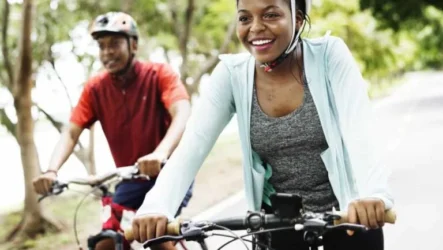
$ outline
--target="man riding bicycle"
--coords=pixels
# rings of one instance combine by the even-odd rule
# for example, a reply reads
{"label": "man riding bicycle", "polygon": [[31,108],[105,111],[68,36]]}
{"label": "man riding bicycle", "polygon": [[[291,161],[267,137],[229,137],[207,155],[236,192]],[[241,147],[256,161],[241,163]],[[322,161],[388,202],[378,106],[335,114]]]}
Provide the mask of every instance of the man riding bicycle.
{"label": "man riding bicycle", "polygon": [[[63,131],[60,139],[52,155],[48,170],[35,180],[33,184],[37,193],[44,194],[49,193],[52,183],[56,180],[58,171],[71,154],[83,130],[88,128],[96,122],[100,122],[109,145],[116,167],[122,167],[137,163],[141,173],[155,178],[161,170],[161,165],[171,154],[180,140],[190,113],[190,104],[187,92],[179,77],[168,64],[138,61],[135,57],[137,50],[139,36],[136,23],[132,17],[122,12],[109,12],[96,18],[91,28],[91,35],[98,43],[100,60],[106,70],[91,78],[85,85],[78,103],[72,113],[68,127]],[[154,185],[155,179],[148,181],[125,181],[118,184],[110,207],[112,211],[103,225],[103,229],[109,229],[121,231],[120,223],[123,211],[135,211],[140,207],[146,194]],[[113,239],[102,240],[96,247],[97,250],[115,249]],[[178,212],[186,205],[192,195],[191,187]],[[158,247],[157,249],[175,249],[171,242]],[[129,248],[129,243],[125,242],[125,248]]]}

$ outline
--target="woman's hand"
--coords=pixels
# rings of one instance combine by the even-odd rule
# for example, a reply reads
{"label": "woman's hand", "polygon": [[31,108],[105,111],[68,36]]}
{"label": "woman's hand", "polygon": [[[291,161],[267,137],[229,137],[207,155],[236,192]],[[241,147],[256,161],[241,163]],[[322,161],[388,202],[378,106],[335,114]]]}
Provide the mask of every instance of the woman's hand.
{"label": "woman's hand", "polygon": [[[385,206],[384,202],[380,199],[372,198],[366,198],[364,199],[359,199],[354,201],[349,204],[348,209],[348,217],[349,223],[360,224],[372,229],[376,229],[380,228],[384,226],[385,216]],[[353,232],[349,231],[348,232],[349,235],[353,235]]]}
{"label": "woman's hand", "polygon": [[136,216],[133,220],[132,225],[132,230],[133,236],[135,240],[141,243],[151,239],[160,237],[165,235],[167,227],[168,220],[165,216],[158,214],[151,214],[147,215]]}

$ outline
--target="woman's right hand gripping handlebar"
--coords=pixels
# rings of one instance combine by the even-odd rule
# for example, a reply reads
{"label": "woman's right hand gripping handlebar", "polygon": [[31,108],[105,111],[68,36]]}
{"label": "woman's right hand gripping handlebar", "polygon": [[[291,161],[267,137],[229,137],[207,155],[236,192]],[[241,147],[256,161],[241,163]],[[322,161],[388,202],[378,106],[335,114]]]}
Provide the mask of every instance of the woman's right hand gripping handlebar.
{"label": "woman's right hand gripping handlebar", "polygon": [[57,174],[54,172],[52,170],[41,175],[35,179],[33,180],[33,184],[35,192],[41,195],[45,195],[51,192],[52,186],[55,180],[56,182],[57,178]]}
{"label": "woman's right hand gripping handlebar", "polygon": [[134,240],[140,242],[144,242],[151,239],[160,237],[166,234],[166,231],[168,223],[168,218],[161,214],[146,214],[144,215],[138,215],[133,219],[132,226],[132,232]]}

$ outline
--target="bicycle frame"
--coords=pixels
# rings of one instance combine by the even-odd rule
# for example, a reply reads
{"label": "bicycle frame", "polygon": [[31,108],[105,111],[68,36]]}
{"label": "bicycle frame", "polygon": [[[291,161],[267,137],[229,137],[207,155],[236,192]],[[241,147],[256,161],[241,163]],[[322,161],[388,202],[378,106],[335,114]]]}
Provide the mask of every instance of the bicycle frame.
{"label": "bicycle frame", "polygon": [[[89,194],[98,189],[100,192],[100,196],[99,196],[102,200],[107,197],[111,197],[115,194],[109,191],[109,184],[104,184],[105,182],[110,180],[116,177],[121,177],[124,179],[128,179],[135,178],[140,175],[138,175],[138,171],[135,171],[137,166],[132,166],[128,167],[124,167],[110,172],[103,175],[99,177],[97,182],[91,182],[87,179],[78,178],[70,180],[67,183],[55,182],[53,184],[52,192],[39,198],[39,202],[45,198],[51,195],[58,195],[62,193],[68,186],[70,184],[88,185],[94,188],[93,189]],[[124,234],[111,229],[102,229],[98,234],[88,237],[87,244],[88,250],[95,250],[96,245],[101,241],[109,238],[114,240],[116,250],[124,250],[124,240],[125,242]],[[83,201],[83,200],[79,203],[75,212],[76,214],[78,209]],[[76,223],[74,221],[74,231],[76,231],[75,227]],[[81,243],[77,240],[77,241],[81,249]],[[77,217],[74,215],[74,219]],[[76,236],[77,239],[77,233]]]}
{"label": "bicycle frame", "polygon": [[[113,239],[113,240],[115,244],[115,249],[118,250],[124,250],[124,235],[121,233],[114,230],[108,229],[106,229],[93,236],[88,237],[87,242],[88,250],[95,250],[96,245],[101,241],[108,238]],[[99,188],[102,194],[101,197],[102,199],[106,197],[112,197],[113,193],[109,191],[109,189],[106,185],[102,184],[99,187]]]}
{"label": "bicycle frame", "polygon": [[[58,182],[59,181],[54,182],[51,193],[45,195],[39,198],[39,202],[48,196],[61,194],[68,186],[70,184],[87,185],[92,187],[93,189],[88,195],[92,193],[92,191],[99,190],[100,192],[100,197],[102,200],[107,197],[111,197],[115,194],[109,191],[109,184],[104,183],[118,177],[119,177],[125,180],[140,179],[149,179],[149,177],[139,174],[137,166],[129,166],[120,168],[100,176],[95,180],[79,178],[72,179],[66,183]],[[124,250],[125,238],[123,233],[110,229],[103,229],[98,234],[88,237],[87,242],[87,246],[88,250],[95,250],[96,245],[101,241],[105,239],[113,239],[114,241],[116,250]],[[207,250],[207,246],[203,240],[200,244],[203,250]],[[180,240],[179,242],[183,249],[187,250],[186,246]],[[76,235],[77,243],[81,250],[81,245]],[[76,213],[83,201],[81,200],[75,212]],[[76,223],[74,221],[74,231],[76,231],[75,227]],[[76,214],[73,220],[76,220]]]}

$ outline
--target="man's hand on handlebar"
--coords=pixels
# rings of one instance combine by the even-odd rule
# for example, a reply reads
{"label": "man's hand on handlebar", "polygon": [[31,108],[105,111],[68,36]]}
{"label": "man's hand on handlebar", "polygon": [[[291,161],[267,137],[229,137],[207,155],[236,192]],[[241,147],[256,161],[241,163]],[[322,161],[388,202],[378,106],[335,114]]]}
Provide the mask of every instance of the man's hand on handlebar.
{"label": "man's hand on handlebar", "polygon": [[56,182],[57,177],[56,173],[52,172],[48,172],[41,175],[33,180],[33,184],[35,192],[41,195],[45,195],[51,192],[52,186],[54,182],[55,180]]}
{"label": "man's hand on handlebar", "polygon": [[167,217],[159,214],[151,214],[147,215],[143,215],[137,216],[133,219],[132,226],[132,231],[134,239],[139,242],[144,242],[151,239],[160,237],[166,234],[166,230],[168,221]]}
{"label": "man's hand on handlebar", "polygon": [[149,176],[150,178],[154,178],[158,176],[160,172],[163,165],[167,158],[167,155],[155,152],[151,153],[138,159],[137,162],[138,167],[141,174]]}

